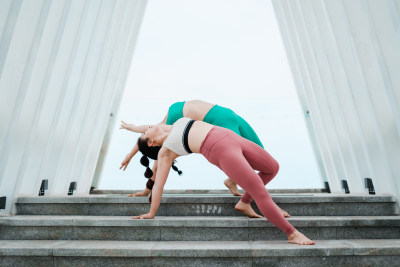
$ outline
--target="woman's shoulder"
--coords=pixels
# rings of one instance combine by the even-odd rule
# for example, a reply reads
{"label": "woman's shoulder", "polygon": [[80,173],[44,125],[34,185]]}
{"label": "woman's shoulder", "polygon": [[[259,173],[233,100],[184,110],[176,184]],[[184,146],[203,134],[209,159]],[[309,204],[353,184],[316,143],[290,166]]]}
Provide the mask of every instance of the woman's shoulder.
{"label": "woman's shoulder", "polygon": [[180,156],[169,148],[165,146],[162,146],[159,152],[158,157],[159,161],[161,159],[166,159],[173,160]]}

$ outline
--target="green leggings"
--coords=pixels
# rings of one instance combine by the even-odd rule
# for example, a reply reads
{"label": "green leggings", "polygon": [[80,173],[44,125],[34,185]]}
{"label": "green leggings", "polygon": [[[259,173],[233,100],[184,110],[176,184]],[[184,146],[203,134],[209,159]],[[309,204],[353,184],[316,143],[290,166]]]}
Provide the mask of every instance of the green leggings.
{"label": "green leggings", "polygon": [[230,109],[216,105],[210,109],[210,110],[206,115],[203,121],[208,123],[232,130],[233,131],[244,138],[249,140],[264,148],[260,140],[255,132],[249,124],[242,118]]}
{"label": "green leggings", "polygon": [[[264,148],[260,140],[255,132],[249,124],[242,118],[230,109],[216,105],[212,107],[206,115],[203,121],[214,125],[229,129],[233,131],[244,138],[251,141]],[[167,125],[171,125],[179,119],[183,117],[183,109],[185,101],[177,102],[170,106],[166,123]]]}

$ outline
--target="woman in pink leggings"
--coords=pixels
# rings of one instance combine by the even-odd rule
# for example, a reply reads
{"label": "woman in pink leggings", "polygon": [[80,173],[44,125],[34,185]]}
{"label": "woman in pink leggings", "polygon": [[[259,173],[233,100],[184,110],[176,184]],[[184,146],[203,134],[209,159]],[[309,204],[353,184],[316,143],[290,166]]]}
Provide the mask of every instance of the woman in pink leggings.
{"label": "woman in pink leggings", "polygon": [[[315,243],[295,229],[284,217],[271,198],[265,186],[278,173],[279,165],[271,155],[258,145],[241,137],[232,131],[227,129],[200,121],[195,121],[185,117],[178,120],[172,125],[163,125],[145,126],[137,131],[143,133],[138,142],[139,149],[144,155],[152,157],[157,153],[158,165],[157,177],[153,186],[150,212],[132,218],[139,219],[151,219],[155,217],[161,201],[163,189],[173,162],[177,157],[187,155],[191,153],[201,153],[211,163],[217,166],[229,176],[233,181],[241,186],[255,201],[262,214],[272,223],[287,235],[289,242],[302,245],[311,245]],[[121,127],[126,129],[127,124],[123,123]],[[253,170],[259,170],[258,174]]]}

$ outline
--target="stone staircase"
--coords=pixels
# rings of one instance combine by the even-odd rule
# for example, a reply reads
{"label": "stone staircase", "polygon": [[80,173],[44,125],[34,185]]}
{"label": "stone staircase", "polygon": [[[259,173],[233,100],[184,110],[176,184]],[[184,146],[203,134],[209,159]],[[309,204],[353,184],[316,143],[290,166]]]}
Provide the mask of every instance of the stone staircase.
{"label": "stone staircase", "polygon": [[282,208],[288,211],[292,216],[289,220],[296,228],[318,243],[313,246],[301,246],[287,243],[286,236],[264,218],[252,219],[243,216],[233,208],[239,198],[228,195],[206,194],[189,195],[179,194],[165,194],[157,216],[152,220],[131,220],[131,216],[149,212],[149,204],[147,198],[128,198],[122,195],[109,195],[32,197],[19,197],[16,205],[17,216],[0,216],[0,266],[305,266],[398,266],[400,262],[400,217],[396,199],[389,195],[339,195],[319,193],[272,194],[274,201]]}

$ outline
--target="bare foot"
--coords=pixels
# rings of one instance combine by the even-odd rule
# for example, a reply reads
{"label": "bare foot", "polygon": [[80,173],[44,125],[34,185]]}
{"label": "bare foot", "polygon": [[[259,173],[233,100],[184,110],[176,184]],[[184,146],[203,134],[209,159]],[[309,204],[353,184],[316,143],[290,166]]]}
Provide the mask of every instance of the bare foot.
{"label": "bare foot", "polygon": [[139,192],[132,194],[127,195],[127,197],[131,197],[144,196],[148,196],[150,193],[150,189],[148,193],[145,189],[145,191]]}
{"label": "bare foot", "polygon": [[275,202],[274,203],[276,206],[280,211],[285,218],[290,218],[291,217],[289,213],[282,209],[278,206],[277,205]]}
{"label": "bare foot", "polygon": [[289,213],[282,209],[278,207],[279,209],[282,213],[285,218],[290,218],[291,216]]}
{"label": "bare foot", "polygon": [[241,200],[236,204],[235,209],[241,212],[247,216],[251,218],[261,218],[262,216],[257,214],[252,208],[250,204],[247,204],[243,202]]}
{"label": "bare foot", "polygon": [[289,243],[297,244],[302,245],[314,245],[315,243],[315,242],[311,240],[301,233],[299,231],[295,230],[295,232],[291,234],[288,238]]}
{"label": "bare foot", "polygon": [[233,182],[230,178],[227,178],[224,182],[225,186],[229,189],[234,196],[241,196],[244,194],[239,193],[237,186],[237,184]]}

